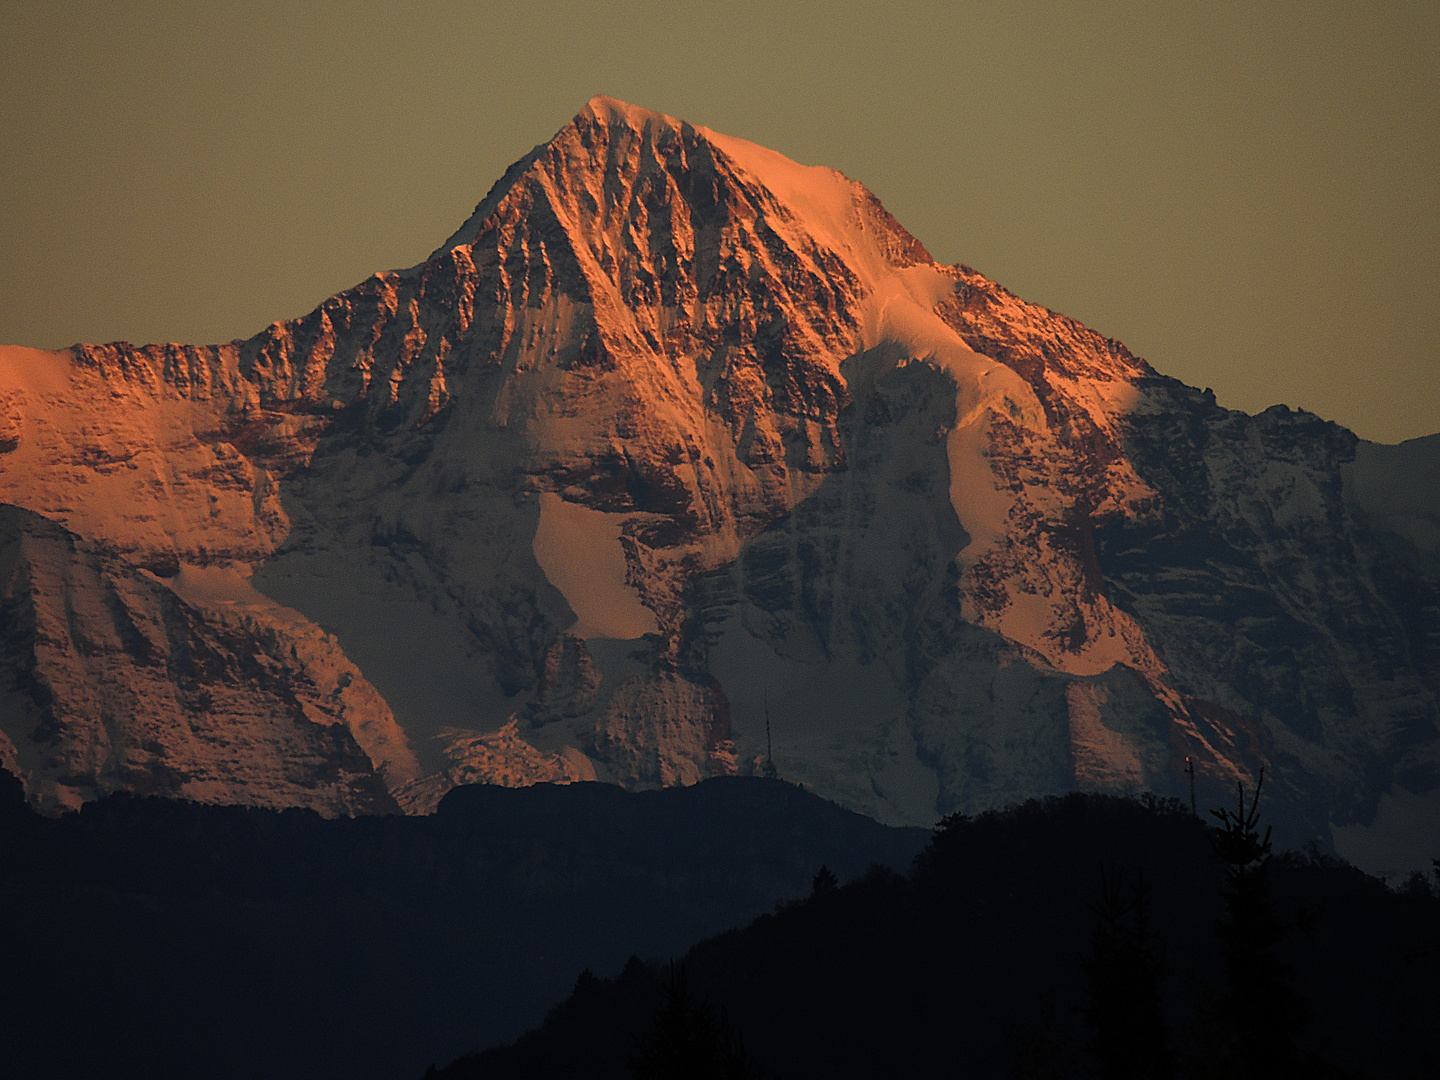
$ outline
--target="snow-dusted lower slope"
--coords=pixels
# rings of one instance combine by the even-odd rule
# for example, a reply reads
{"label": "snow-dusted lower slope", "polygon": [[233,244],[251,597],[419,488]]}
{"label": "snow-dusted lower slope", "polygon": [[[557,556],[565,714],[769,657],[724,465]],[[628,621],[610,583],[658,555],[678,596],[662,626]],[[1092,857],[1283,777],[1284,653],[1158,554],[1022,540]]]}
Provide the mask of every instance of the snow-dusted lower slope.
{"label": "snow-dusted lower slope", "polygon": [[[207,570],[285,604],[290,619],[324,628],[393,712],[411,759],[360,743],[403,804],[421,810],[454,782],[602,778],[640,787],[770,768],[885,820],[912,823],[1072,786],[1188,793],[1187,757],[1213,792],[1266,766],[1296,832],[1365,825],[1392,782],[1432,791],[1437,667],[1428,621],[1405,606],[1437,580],[1424,517],[1407,516],[1347,433],[1308,417],[1229,414],[1073,320],[1024,302],[965,266],[938,266],[863,187],[836,173],[664,116],[598,97],[552,139],[512,167],[455,235],[418,267],[373,277],[304,316],[227,346],[78,346],[68,354],[0,356],[0,497],[59,523],[184,600]],[[112,710],[121,729],[145,713],[138,703]]]}

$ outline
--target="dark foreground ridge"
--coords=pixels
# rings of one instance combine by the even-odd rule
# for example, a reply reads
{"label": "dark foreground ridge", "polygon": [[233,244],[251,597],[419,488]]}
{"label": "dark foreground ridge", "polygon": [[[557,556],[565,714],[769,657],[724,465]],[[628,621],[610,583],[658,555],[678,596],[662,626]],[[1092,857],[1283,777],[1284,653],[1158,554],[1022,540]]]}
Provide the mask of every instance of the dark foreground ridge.
{"label": "dark foreground ridge", "polygon": [[35,816],[21,804],[18,783],[0,771],[0,1070],[12,1077],[404,1078],[471,1048],[510,1039],[537,1023],[583,969],[617,973],[630,954],[664,957],[808,891],[816,868],[825,863],[849,878],[873,863],[905,868],[926,842],[925,830],[887,828],[780,781],[712,779],[692,787],[633,793],[608,785],[460,788],[448,794],[434,816],[324,820],[309,810],[274,811],[113,795],[57,820]]}
{"label": "dark foreground ridge", "polygon": [[1440,1064],[1440,901],[1420,877],[1398,892],[1329,856],[1287,853],[1264,859],[1264,831],[1244,809],[1231,812],[1230,829],[1209,828],[1177,803],[1076,794],[944,823],[910,876],[878,867],[845,887],[818,873],[810,897],[695,946],[677,966],[631,961],[616,980],[584,974],[542,1027],[511,1046],[467,1056],[434,1073],[443,1080],[658,1077],[1146,1077],[1434,1077]]}

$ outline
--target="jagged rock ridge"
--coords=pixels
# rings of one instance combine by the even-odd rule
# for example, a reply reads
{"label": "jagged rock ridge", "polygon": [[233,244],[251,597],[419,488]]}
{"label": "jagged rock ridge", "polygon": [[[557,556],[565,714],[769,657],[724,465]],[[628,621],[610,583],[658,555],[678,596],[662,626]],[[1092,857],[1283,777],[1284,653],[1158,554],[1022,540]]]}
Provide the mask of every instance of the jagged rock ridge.
{"label": "jagged rock ridge", "polygon": [[[929,824],[938,814],[1078,786],[1183,792],[1185,756],[1216,786],[1252,776],[1262,760],[1299,831],[1367,822],[1393,780],[1419,796],[1438,787],[1434,610],[1412,602],[1435,584],[1434,539],[1366,516],[1354,437],[1309,416],[1231,414],[1072,320],[1024,302],[965,266],[939,266],[860,184],[705,129],[598,97],[552,139],[512,167],[458,232],[417,268],[374,276],[302,317],[226,346],[77,346],[69,355],[9,361],[0,497],[56,521],[165,586],[203,567],[228,572],[332,634],[399,722],[413,768],[370,755],[392,798],[422,810],[458,779],[609,779],[639,787],[765,769],[767,712],[778,772],[886,820]],[[1274,609],[1289,630],[1250,634],[1246,621]],[[66,702],[53,699],[50,744],[64,745]]]}

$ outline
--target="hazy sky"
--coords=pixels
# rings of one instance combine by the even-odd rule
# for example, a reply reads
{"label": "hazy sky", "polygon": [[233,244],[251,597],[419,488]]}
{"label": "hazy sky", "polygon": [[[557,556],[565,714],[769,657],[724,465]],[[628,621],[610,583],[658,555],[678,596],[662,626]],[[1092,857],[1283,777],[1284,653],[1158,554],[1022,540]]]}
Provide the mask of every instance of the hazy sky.
{"label": "hazy sky", "polygon": [[506,165],[552,135],[595,93],[604,93],[764,144],[804,163],[833,165],[870,187],[939,260],[966,262],[1015,291],[1120,339],[1164,372],[1215,390],[1222,404],[1254,411],[1282,401],[1342,422],[1367,438],[1393,442],[1440,429],[1440,3],[1066,3],[523,3],[18,3],[0,0],[0,342],[48,347],[103,340],[212,342],[250,335],[380,270],[417,263],[465,218]]}

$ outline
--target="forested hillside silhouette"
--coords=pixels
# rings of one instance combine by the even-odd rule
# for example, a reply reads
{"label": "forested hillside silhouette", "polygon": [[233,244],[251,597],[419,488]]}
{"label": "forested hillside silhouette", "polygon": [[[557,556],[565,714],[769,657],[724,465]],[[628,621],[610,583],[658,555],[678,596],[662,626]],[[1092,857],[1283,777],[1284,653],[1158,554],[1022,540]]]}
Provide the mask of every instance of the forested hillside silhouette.
{"label": "forested hillside silhouette", "polygon": [[455,789],[431,818],[373,817],[326,820],[309,811],[209,806],[120,795],[55,820],[26,809],[17,780],[0,771],[0,1073],[13,1077],[280,1078],[418,1076],[428,1063],[513,1037],[539,1022],[585,967],[613,975],[631,952],[663,957],[772,908],[777,898],[804,896],[822,861],[853,877],[874,861],[907,868],[928,837],[924,830],[889,829],[779,781],[714,779],[692,787],[633,793],[605,784]]}
{"label": "forested hillside silhouette", "polygon": [[[809,897],[695,946],[675,965],[631,961],[613,981],[586,973],[541,1027],[508,1047],[466,1056],[429,1075],[449,1080],[549,1077],[1106,1077],[1430,1077],[1440,1068],[1440,902],[1427,882],[1416,877],[1398,891],[1324,854],[1272,853],[1259,792],[1242,790],[1206,823],[1178,802],[1076,794],[942,823],[910,875],[878,867],[846,886],[818,872]],[[655,1067],[688,1052],[687,1069]]]}

